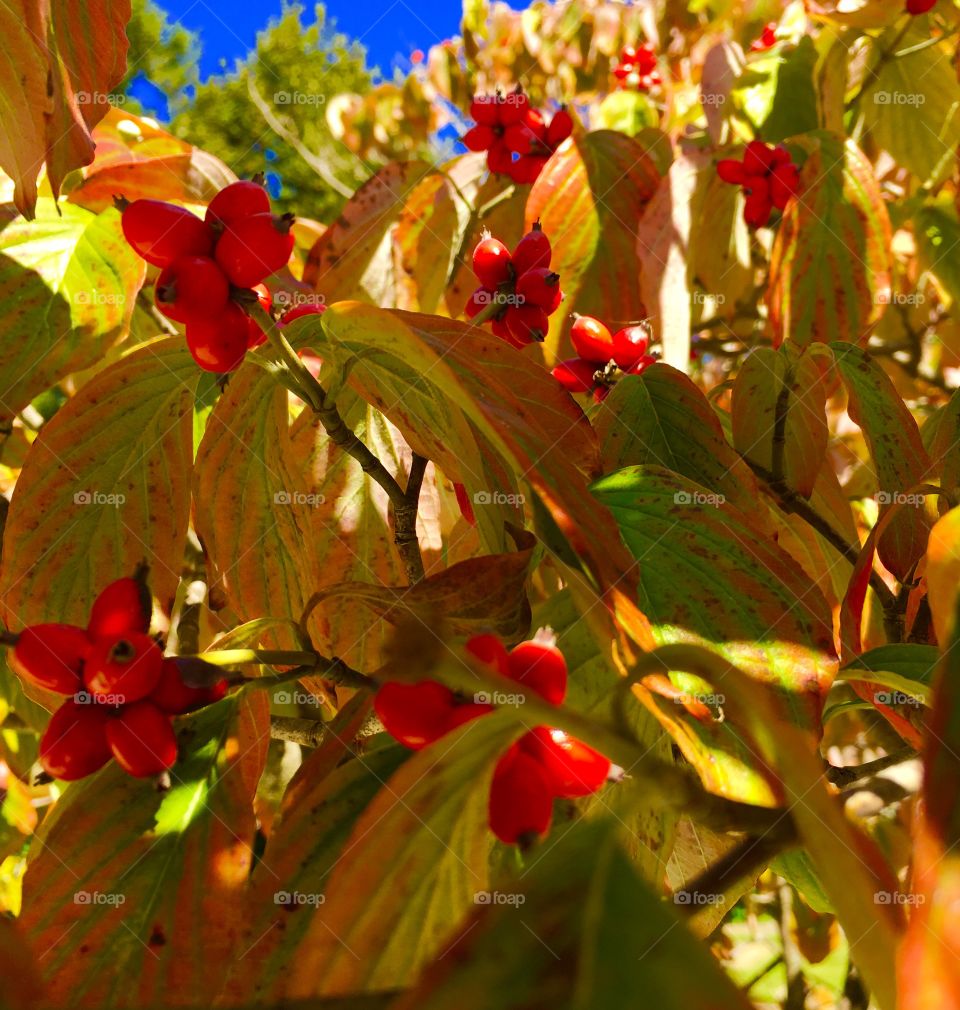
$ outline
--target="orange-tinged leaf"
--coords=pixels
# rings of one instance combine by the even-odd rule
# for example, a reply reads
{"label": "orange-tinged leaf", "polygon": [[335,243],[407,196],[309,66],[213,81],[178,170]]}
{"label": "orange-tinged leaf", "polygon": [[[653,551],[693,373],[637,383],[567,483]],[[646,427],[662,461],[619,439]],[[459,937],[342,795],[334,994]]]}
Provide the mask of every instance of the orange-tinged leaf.
{"label": "orange-tinged leaf", "polygon": [[960,582],[960,508],[954,508],[941,517],[930,532],[926,558],[925,573],[928,590],[928,598],[938,643],[947,643],[951,638],[951,629]]}
{"label": "orange-tinged leaf", "polygon": [[22,215],[32,219],[36,198],[36,179],[45,161],[54,196],[68,172],[94,160],[94,144],[89,131],[109,109],[108,96],[125,72],[128,43],[124,30],[131,13],[130,0],[85,0],[54,0],[50,4],[31,0],[14,0],[0,9],[0,36],[4,52],[0,64],[0,92],[7,98],[3,127],[0,133],[0,166],[16,182],[15,201]]}
{"label": "orange-tinged leaf", "polygon": [[636,318],[641,302],[640,280],[641,264],[636,246],[639,219],[661,180],[651,159],[639,142],[614,131],[603,130],[579,135],[564,142],[535,181],[527,201],[525,220],[528,229],[538,218],[553,247],[552,269],[559,272],[566,297],[563,313],[554,314],[547,343],[548,355],[560,358],[568,357],[569,338],[563,336],[566,315],[573,310],[621,325]]}
{"label": "orange-tinged leaf", "polygon": [[[240,935],[242,900],[253,861],[255,830],[252,789],[262,769],[262,741],[268,733],[268,709],[261,694],[248,701],[232,697],[179,721],[180,760],[170,772],[171,789],[161,793],[151,780],[133,779],[114,764],[70,786],[42,827],[25,875],[21,925],[34,948],[44,952],[39,965],[48,985],[51,1004],[61,1007],[116,1007],[210,1003],[218,992]],[[248,705],[252,712],[241,720],[239,711]]]}
{"label": "orange-tinged leaf", "polygon": [[788,204],[773,245],[766,298],[776,343],[789,340],[803,348],[814,341],[842,340],[851,343],[865,343],[888,303],[891,280],[891,224],[871,165],[851,141],[846,144],[829,134],[807,135],[802,141],[809,154],[801,170],[799,197]]}
{"label": "orange-tinged leaf", "polygon": [[35,962],[33,951],[27,946],[17,924],[4,917],[0,921],[0,971],[4,979],[3,991],[0,995],[0,1007],[4,1010],[31,1010],[41,1004],[43,999],[43,987]]}
{"label": "orange-tinged leaf", "polygon": [[4,533],[3,562],[0,575],[4,620],[13,628],[50,619],[85,625],[90,607],[99,590],[120,576],[131,574],[142,559],[151,564],[150,587],[165,609],[170,608],[179,580],[179,567],[170,564],[182,555],[189,518],[194,390],[199,372],[179,337],[158,341],[135,350],[92,378],[46,425],[30,451],[14,493]]}

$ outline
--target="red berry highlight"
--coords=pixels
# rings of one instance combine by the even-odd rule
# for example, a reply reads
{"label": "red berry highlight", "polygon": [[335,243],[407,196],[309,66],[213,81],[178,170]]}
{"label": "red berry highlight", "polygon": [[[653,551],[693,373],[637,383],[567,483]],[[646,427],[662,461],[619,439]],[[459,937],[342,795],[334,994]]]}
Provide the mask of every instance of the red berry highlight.
{"label": "red berry highlight", "polygon": [[215,223],[226,226],[241,218],[261,213],[269,213],[270,207],[269,196],[263,186],[253,180],[240,180],[225,187],[216,194],[208,206],[204,220],[209,224]]}
{"label": "red berry highlight", "polygon": [[152,597],[144,580],[135,577],[118,579],[108,585],[99,593],[92,607],[86,633],[94,640],[106,638],[113,639],[130,634],[145,634],[149,631],[152,615]]}
{"label": "red berry highlight", "polygon": [[126,240],[142,258],[151,264],[165,267],[181,256],[207,256],[211,254],[214,246],[214,235],[210,227],[189,211],[181,207],[158,200],[140,199],[128,204],[122,212],[121,224]]}
{"label": "red berry highlight", "polygon": [[484,288],[494,289],[511,279],[511,255],[505,244],[485,233],[483,237],[474,250],[472,262],[473,272]]}
{"label": "red berry highlight", "polygon": [[608,328],[600,321],[593,317],[584,315],[575,315],[573,324],[571,328],[571,340],[576,351],[580,358],[602,365],[610,361],[614,355],[613,338]]}
{"label": "red berry highlight", "polygon": [[582,393],[590,391],[595,385],[594,373],[597,369],[594,363],[578,358],[572,358],[562,362],[553,368],[551,373],[565,390],[571,393]]}
{"label": "red berry highlight", "polygon": [[111,752],[105,733],[112,719],[104,707],[93,704],[79,704],[72,699],[66,701],[52,716],[41,738],[39,748],[39,761],[45,772],[52,777],[68,781],[80,779],[97,771],[110,760]]}
{"label": "red berry highlight", "polygon": [[538,727],[523,736],[519,742],[521,749],[536,759],[545,773],[554,796],[570,798],[589,795],[599,790],[607,780],[611,767],[610,760],[584,743],[560,730],[546,727]]}
{"label": "red berry highlight", "polygon": [[418,750],[433,742],[445,733],[454,707],[454,696],[452,691],[437,682],[428,680],[413,684],[390,682],[383,684],[377,692],[374,701],[374,709],[388,733],[401,743],[414,750]]}
{"label": "red berry highlight", "polygon": [[82,688],[81,676],[85,659],[90,649],[90,642],[83,629],[68,624],[48,623],[29,627],[20,633],[16,645],[10,654],[10,664],[13,671],[25,681],[39,687],[65,695],[72,695]]}
{"label": "red berry highlight", "polygon": [[224,232],[217,244],[215,255],[217,262],[232,284],[247,288],[254,286],[286,265],[294,248],[294,238],[290,230],[293,218],[288,215],[278,217],[267,212],[235,220]]}
{"label": "red berry highlight", "polygon": [[102,638],[93,645],[84,664],[83,679],[85,685],[94,694],[116,696],[118,704],[126,704],[140,700],[150,694],[160,678],[163,656],[158,646],[149,636],[142,634],[130,634],[114,640]]}
{"label": "red berry highlight", "polygon": [[186,256],[179,258],[163,269],[156,282],[155,297],[157,308],[170,319],[184,324],[192,319],[215,315],[223,311],[229,298],[229,282],[215,261],[211,257]]}
{"label": "red berry highlight", "polygon": [[512,262],[516,276],[521,276],[530,270],[549,267],[552,254],[550,241],[543,231],[538,220],[527,233],[518,242],[512,254]]}
{"label": "red berry highlight", "polygon": [[519,644],[509,653],[509,671],[511,679],[537,693],[554,705],[562,703],[566,693],[568,672],[566,662],[562,653],[556,646],[534,640]]}
{"label": "red berry highlight", "polygon": [[539,762],[514,744],[497,763],[492,780],[488,806],[489,824],[495,836],[508,845],[524,840],[529,836],[543,836],[549,828],[552,817],[553,798],[547,776]]}
{"label": "red berry highlight", "polygon": [[544,309],[548,314],[552,314],[559,306],[563,297],[559,282],[560,278],[558,274],[546,268],[538,268],[526,272],[517,280],[516,293],[522,304],[530,303]]}
{"label": "red berry highlight", "polygon": [[113,756],[120,766],[130,775],[140,778],[155,776],[172,767],[177,760],[177,744],[170,717],[149,701],[141,701],[126,707],[115,717],[109,720],[106,730],[106,739]]}
{"label": "red berry highlight", "polygon": [[202,369],[218,373],[230,372],[240,365],[247,350],[251,335],[250,328],[251,319],[235,303],[229,302],[224,312],[216,317],[194,320],[186,325],[186,341],[193,358]]}

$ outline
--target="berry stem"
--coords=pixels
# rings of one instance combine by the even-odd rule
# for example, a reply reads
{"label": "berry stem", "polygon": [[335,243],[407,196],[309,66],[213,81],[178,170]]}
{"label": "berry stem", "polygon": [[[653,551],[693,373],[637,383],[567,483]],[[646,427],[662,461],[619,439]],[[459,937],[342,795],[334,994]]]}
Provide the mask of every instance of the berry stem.
{"label": "berry stem", "polygon": [[322,385],[309,371],[271,316],[258,304],[253,304],[247,310],[266,335],[269,344],[279,357],[277,376],[284,385],[307,403],[317,415],[331,441],[358,462],[362,470],[383,489],[389,499],[394,517],[394,542],[401,557],[409,584],[415,584],[424,578],[424,570],[416,528],[419,499],[419,484],[415,500],[404,490],[382,462],[347,425]]}

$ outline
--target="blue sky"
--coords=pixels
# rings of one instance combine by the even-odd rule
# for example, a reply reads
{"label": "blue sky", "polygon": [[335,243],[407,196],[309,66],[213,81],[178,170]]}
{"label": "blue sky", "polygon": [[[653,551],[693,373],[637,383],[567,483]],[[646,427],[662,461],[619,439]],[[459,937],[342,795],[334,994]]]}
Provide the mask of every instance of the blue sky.
{"label": "blue sky", "polygon": [[[425,49],[442,39],[458,33],[462,7],[459,0],[331,0],[326,5],[328,17],[334,19],[339,30],[361,41],[368,51],[368,61],[381,67],[388,77],[395,58],[406,60],[415,48]],[[201,72],[204,77],[220,71],[221,60],[225,59],[231,69],[234,59],[245,54],[254,44],[257,31],[264,27],[269,18],[279,14],[283,5],[280,0],[252,3],[247,0],[157,0],[171,17],[191,29],[200,31],[203,45]],[[313,0],[307,0],[302,4],[312,15]]]}

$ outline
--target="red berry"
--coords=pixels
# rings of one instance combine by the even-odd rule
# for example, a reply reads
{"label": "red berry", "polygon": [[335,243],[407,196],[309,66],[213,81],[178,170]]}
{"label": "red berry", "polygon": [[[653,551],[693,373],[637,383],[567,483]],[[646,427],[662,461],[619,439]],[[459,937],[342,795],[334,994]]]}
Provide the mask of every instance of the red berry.
{"label": "red berry", "polygon": [[128,774],[140,778],[155,776],[172,767],[177,760],[177,743],[170,717],[149,701],[140,701],[135,704],[124,707],[117,717],[110,720],[106,728],[106,738],[114,758]]}
{"label": "red berry", "polygon": [[497,142],[497,135],[492,127],[482,124],[478,124],[467,131],[462,138],[462,142],[470,151],[478,152],[487,150]]}
{"label": "red berry", "polygon": [[547,143],[551,148],[555,148],[572,134],[574,121],[564,105],[556,112],[552,118],[547,131]]}
{"label": "red berry", "polygon": [[565,697],[567,684],[567,665],[562,653],[556,646],[534,640],[521,643],[512,650],[509,656],[509,669],[511,679],[529,688],[539,694],[552,704],[560,704]]}
{"label": "red berry", "polygon": [[485,287],[479,287],[472,293],[465,306],[464,313],[468,319],[472,319],[495,300],[495,292]]}
{"label": "red berry", "polygon": [[744,214],[744,218],[747,224],[753,227],[764,227],[767,223],[773,206],[770,194],[770,185],[766,179],[758,177],[750,180],[744,191],[746,195]]}
{"label": "red berry", "polygon": [[648,348],[650,331],[646,324],[637,324],[622,328],[615,333],[612,338],[613,350],[613,358],[618,367],[625,370],[629,369],[644,357]]}
{"label": "red berry", "polygon": [[173,657],[163,658],[159,679],[146,700],[167,714],[176,715],[188,712],[221,699],[226,694],[227,684],[225,679],[209,687],[192,687],[185,683],[180,671],[180,661]]}
{"label": "red berry", "polygon": [[906,11],[912,15],[917,15],[925,13],[931,10],[936,4],[936,0],[907,0],[906,7]]}
{"label": "red berry", "polygon": [[746,176],[764,176],[775,166],[776,150],[761,141],[753,140],[747,146],[743,161],[743,165]]}
{"label": "red berry", "polygon": [[499,122],[508,127],[523,120],[529,108],[529,100],[527,95],[523,93],[519,85],[517,89],[505,96],[499,108]]}
{"label": "red berry", "polygon": [[205,370],[218,373],[225,373],[233,370],[241,364],[251,336],[250,319],[235,303],[229,302],[224,312],[216,318],[195,320],[187,324],[185,333],[188,348],[198,365]]}
{"label": "red berry", "polygon": [[768,50],[776,44],[776,23],[772,22],[765,25],[761,34],[750,46],[751,51],[755,52]]}
{"label": "red berry", "polygon": [[374,709],[387,732],[402,744],[417,751],[445,734],[454,703],[454,693],[444,686],[434,681],[425,680],[415,684],[388,682],[380,687],[374,699]]}
{"label": "red berry", "polygon": [[636,375],[640,374],[657,361],[657,358],[651,355],[645,355],[633,365],[625,370],[627,374]]}
{"label": "red berry", "polygon": [[590,795],[600,789],[607,780],[612,764],[607,758],[584,743],[560,730],[546,727],[537,727],[523,736],[519,742],[520,749],[535,758],[544,770],[554,797],[574,797]]}
{"label": "red berry", "polygon": [[98,695],[115,695],[118,699],[117,704],[126,704],[137,701],[149,695],[159,681],[163,660],[162,652],[155,642],[146,634],[127,634],[117,639],[100,639],[91,648],[84,666],[83,677],[84,683],[91,692]]}
{"label": "red berry", "polygon": [[575,315],[573,324],[571,328],[571,340],[576,351],[580,358],[602,365],[610,361],[614,357],[613,339],[609,329],[600,321],[592,317],[584,315]]}
{"label": "red berry", "polygon": [[476,520],[471,501],[464,485],[459,483],[454,483],[454,493],[463,518],[470,526],[476,526]]}
{"label": "red berry", "polygon": [[514,162],[509,173],[514,182],[520,185],[529,185],[535,182],[549,159],[545,156],[531,154],[522,156]]}
{"label": "red berry", "polygon": [[491,237],[487,232],[483,237],[474,250],[472,263],[473,271],[483,287],[495,289],[501,284],[511,279],[511,256],[507,247],[497,239]]}
{"label": "red berry", "polygon": [[563,297],[559,282],[559,274],[552,272],[547,268],[538,268],[526,272],[518,278],[515,292],[521,304],[528,303],[539,306],[545,310],[549,316],[559,307]]}
{"label": "red berry", "polygon": [[524,304],[517,306],[512,306],[506,311],[505,322],[514,340],[521,346],[534,342],[542,342],[549,331],[549,320],[546,312],[538,306],[530,304]]}
{"label": "red berry", "polygon": [[294,307],[284,312],[279,321],[279,325],[283,326],[295,320],[309,315],[322,314],[326,309],[326,304],[322,303],[306,303]]}
{"label": "red berry", "polygon": [[504,135],[504,142],[512,151],[522,154],[528,154],[534,146],[545,142],[547,137],[547,130],[541,113],[535,109],[528,109],[520,121],[508,127]]}
{"label": "red berry", "polygon": [[505,322],[500,319],[495,318],[490,321],[493,334],[513,346],[518,346],[515,340]]}
{"label": "red berry", "polygon": [[86,633],[94,640],[106,638],[113,640],[128,634],[145,634],[149,631],[152,615],[152,598],[144,580],[137,578],[123,578],[110,583],[99,593],[92,607]]}
{"label": "red berry", "polygon": [[480,716],[487,714],[495,709],[492,704],[470,702],[458,705],[452,708],[446,722],[444,733],[450,732]]}
{"label": "red berry", "polygon": [[72,695],[82,687],[81,677],[84,661],[90,649],[90,642],[83,628],[65,624],[50,623],[31,626],[22,631],[10,656],[10,664],[13,671],[25,681],[39,687],[65,695]]}
{"label": "red berry", "polygon": [[621,62],[614,68],[613,73],[618,80],[622,82],[631,74],[634,72],[634,64],[631,62]]}
{"label": "red berry", "polygon": [[151,264],[163,267],[168,265],[181,256],[207,256],[212,254],[214,243],[214,234],[208,225],[186,209],[163,201],[140,199],[128,204],[122,212],[121,225],[127,241],[142,258]]}
{"label": "red berry", "polygon": [[490,634],[481,634],[472,637],[467,641],[465,647],[466,651],[483,664],[493,667],[497,673],[503,676],[509,676],[509,654],[501,641],[497,636]]}
{"label": "red berry", "polygon": [[790,199],[798,193],[800,184],[799,170],[792,164],[780,164],[770,176],[770,197],[774,206],[781,210],[785,208]]}
{"label": "red berry", "polygon": [[546,773],[536,759],[525,753],[515,743],[500,759],[495,768],[490,790],[488,810],[490,828],[497,838],[509,845],[532,835],[543,836],[549,828],[552,815],[553,799]]}
{"label": "red berry", "polygon": [[477,95],[470,104],[470,115],[477,124],[490,127],[497,126],[500,121],[501,98],[497,95]]}
{"label": "red berry", "polygon": [[590,391],[595,385],[594,374],[596,370],[596,364],[579,358],[572,358],[562,362],[553,368],[551,373],[565,390],[571,393],[581,393]]}
{"label": "red berry", "polygon": [[238,219],[256,214],[270,212],[270,199],[263,186],[256,182],[248,180],[240,180],[225,187],[215,195],[208,206],[204,220],[209,224],[217,223],[226,226]]}
{"label": "red berry", "polygon": [[71,698],[65,702],[52,716],[41,738],[39,748],[39,761],[45,772],[52,777],[68,781],[80,779],[97,771],[110,759],[111,753],[106,736],[107,727],[111,720],[110,714],[101,706],[94,704],[79,704]]}
{"label": "red berry", "polygon": [[520,276],[532,269],[545,268],[549,267],[552,253],[550,242],[543,231],[539,221],[533,225],[531,230],[522,237],[515,248],[512,255],[512,262],[516,275]]}
{"label": "red berry", "polygon": [[156,282],[155,297],[157,308],[170,319],[183,323],[192,319],[215,315],[223,310],[229,298],[229,282],[213,258],[202,256],[186,256],[178,259],[163,269]]}
{"label": "red berry", "polygon": [[503,141],[497,141],[493,146],[488,149],[487,156],[487,166],[490,172],[497,174],[508,174],[512,172],[513,168],[513,162],[512,153]]}
{"label": "red berry", "polygon": [[739,185],[745,184],[746,179],[746,175],[743,162],[735,159],[722,159],[717,164],[717,173],[722,180],[728,183]]}
{"label": "red berry", "polygon": [[261,213],[238,219],[225,230],[216,247],[216,260],[230,281],[238,287],[251,288],[286,265],[294,248],[294,237],[290,230],[292,219],[291,215],[277,216],[267,213]]}

